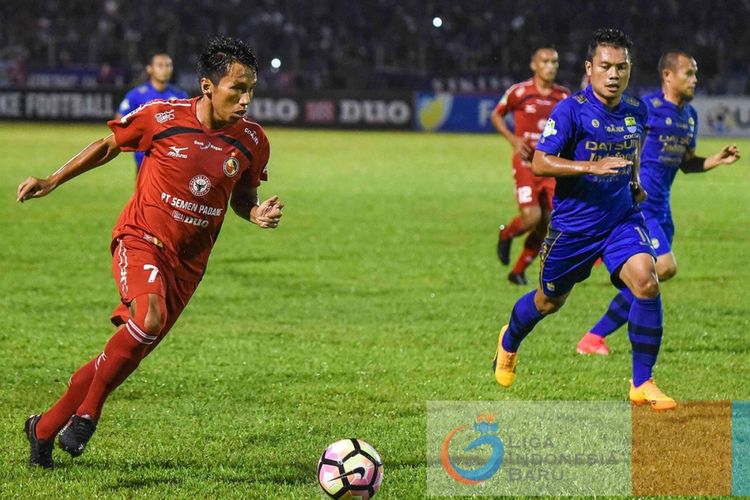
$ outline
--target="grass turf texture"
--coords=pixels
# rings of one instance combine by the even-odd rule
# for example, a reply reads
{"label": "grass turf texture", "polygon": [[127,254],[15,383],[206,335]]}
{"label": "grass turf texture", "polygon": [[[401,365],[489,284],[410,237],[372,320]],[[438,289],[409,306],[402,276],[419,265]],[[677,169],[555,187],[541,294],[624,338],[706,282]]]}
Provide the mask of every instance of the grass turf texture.
{"label": "grass turf texture", "polygon": [[[5,124],[0,125],[2,244],[0,248],[0,341],[4,380],[0,387],[0,430],[4,438],[0,475],[0,497],[54,496],[263,497],[307,498],[320,496],[315,474],[318,457],[328,444],[345,437],[359,437],[374,445],[385,462],[385,477],[379,498],[419,498],[425,493],[425,417],[426,400],[624,400],[631,366],[627,335],[621,331],[609,339],[615,353],[608,358],[578,356],[574,347],[581,334],[596,321],[615,293],[603,268],[576,288],[563,311],[541,323],[522,347],[516,385],[502,391],[489,371],[498,331],[524,289],[509,284],[494,252],[497,226],[516,213],[508,147],[498,136],[269,130],[272,147],[269,182],[261,187],[262,198],[278,193],[287,204],[281,228],[264,232],[229,213],[202,285],[169,337],[111,397],[88,450],[74,461],[56,449],[56,471],[28,469],[28,446],[21,430],[26,415],[46,409],[62,392],[70,373],[100,351],[112,331],[107,319],[118,298],[110,270],[110,230],[133,188],[133,162],[129,153],[65,185],[49,197],[22,205],[14,203],[17,184],[28,175],[45,176],[92,140],[108,132],[103,126]],[[704,175],[678,176],[673,195],[679,275],[664,286],[665,339],[656,374],[665,392],[681,400],[750,399],[748,308],[744,288],[750,280],[746,257],[750,242],[747,158]],[[698,154],[710,154],[726,141],[699,140]],[[744,156],[750,153],[750,141],[739,141]],[[523,242],[515,241],[513,259]]]}

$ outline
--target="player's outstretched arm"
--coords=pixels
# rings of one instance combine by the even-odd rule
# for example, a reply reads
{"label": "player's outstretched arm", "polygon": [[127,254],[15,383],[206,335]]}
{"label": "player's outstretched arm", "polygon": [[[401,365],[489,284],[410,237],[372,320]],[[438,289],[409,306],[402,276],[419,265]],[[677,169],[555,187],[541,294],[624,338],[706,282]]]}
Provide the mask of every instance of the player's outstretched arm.
{"label": "player's outstretched arm", "polygon": [[566,159],[537,150],[534,154],[532,162],[532,169],[535,175],[556,177],[577,176],[586,174],[590,174],[600,176],[616,174],[620,169],[633,165],[633,161],[620,157],[608,157],[602,158],[596,161],[575,161]]}
{"label": "player's outstretched arm", "polygon": [[116,144],[113,133],[90,144],[51,175],[44,179],[29,177],[19,185],[17,192],[17,201],[21,203],[30,199],[46,196],[60,185],[85,172],[108,162],[119,154],[121,148]]}
{"label": "player's outstretched arm", "polygon": [[683,172],[688,173],[704,172],[722,165],[726,165],[734,163],[740,159],[740,155],[738,147],[734,144],[724,147],[716,153],[705,158],[696,156],[694,149],[690,149],[686,154],[682,164],[680,167]]}

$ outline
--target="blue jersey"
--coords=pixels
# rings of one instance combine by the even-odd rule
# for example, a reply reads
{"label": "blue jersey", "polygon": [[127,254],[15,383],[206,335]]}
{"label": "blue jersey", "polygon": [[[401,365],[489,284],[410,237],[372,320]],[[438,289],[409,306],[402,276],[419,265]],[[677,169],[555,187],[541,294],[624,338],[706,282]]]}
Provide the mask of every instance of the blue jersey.
{"label": "blue jersey", "polygon": [[[187,93],[181,89],[168,84],[164,91],[159,91],[154,88],[149,80],[144,83],[134,88],[128,92],[118,108],[118,112],[123,116],[128,114],[147,102],[158,99],[160,100],[183,99],[188,97]],[[136,163],[139,168],[143,160],[145,153],[136,151],[135,156]]]}
{"label": "blue jersey", "polygon": [[[623,95],[620,103],[613,108],[609,108],[596,98],[590,85],[560,102],[552,112],[536,148],[545,153],[576,161],[595,161],[608,156],[622,156],[637,163],[639,145],[643,136],[648,114],[645,104],[635,97]],[[632,167],[626,167],[611,175],[597,176],[590,174],[557,178],[551,226],[558,231],[590,235],[606,234],[633,213],[635,206],[630,187],[632,176]]]}
{"label": "blue jersey", "polygon": [[666,217],[670,212],[670,193],[672,183],[688,149],[694,149],[696,145],[698,118],[696,110],[689,104],[680,107],[666,100],[661,91],[644,97],[649,113],[645,140],[642,152],[640,177],[648,196],[641,207],[652,216]]}

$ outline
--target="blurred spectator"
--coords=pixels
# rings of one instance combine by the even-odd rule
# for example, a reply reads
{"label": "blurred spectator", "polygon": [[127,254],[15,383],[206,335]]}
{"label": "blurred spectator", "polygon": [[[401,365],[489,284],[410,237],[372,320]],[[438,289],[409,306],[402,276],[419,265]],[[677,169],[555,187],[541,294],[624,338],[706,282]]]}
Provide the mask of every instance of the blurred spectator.
{"label": "blurred spectator", "polygon": [[[64,65],[67,53],[70,65],[89,65],[97,69],[108,60],[114,72],[133,82],[138,62],[158,47],[167,50],[180,68],[193,68],[198,50],[209,35],[228,34],[243,38],[256,48],[261,65],[260,89],[278,85],[291,90],[339,89],[437,88],[494,92],[527,75],[528,48],[553,43],[561,57],[559,80],[571,88],[578,87],[583,69],[584,46],[594,28],[613,25],[633,34],[636,45],[632,86],[658,87],[655,68],[660,54],[668,48],[681,48],[695,55],[700,64],[701,89],[708,92],[745,91],[750,83],[750,30],[746,29],[750,13],[750,0],[719,2],[699,0],[636,0],[606,4],[581,0],[553,3],[541,0],[474,0],[468,4],[446,0],[372,0],[365,2],[282,0],[224,0],[161,0],[158,4],[144,0],[26,0],[22,3],[0,2],[0,47],[27,50],[29,70]],[[196,80],[190,69],[177,77],[182,84]],[[276,57],[281,63],[272,73],[271,60]]]}

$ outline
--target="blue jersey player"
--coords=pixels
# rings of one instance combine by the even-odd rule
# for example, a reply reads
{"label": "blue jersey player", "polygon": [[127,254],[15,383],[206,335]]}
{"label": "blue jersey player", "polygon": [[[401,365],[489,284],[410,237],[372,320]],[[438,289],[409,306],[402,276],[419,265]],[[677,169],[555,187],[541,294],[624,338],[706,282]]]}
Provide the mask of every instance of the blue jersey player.
{"label": "blue jersey player", "polygon": [[[169,84],[173,71],[173,62],[170,56],[164,53],[157,53],[152,56],[147,64],[146,69],[149,79],[144,83],[130,90],[120,104],[114,119],[119,119],[147,102],[154,100],[166,100],[188,98],[187,93],[181,89]],[[143,152],[135,152],[136,169],[139,169],[145,155]]]}
{"label": "blue jersey player", "polygon": [[[678,170],[688,173],[708,171],[720,165],[733,163],[739,159],[739,152],[735,144],[726,146],[716,153],[706,158],[696,156],[695,151],[698,126],[698,115],[689,102],[693,98],[697,81],[697,64],[689,54],[681,51],[669,51],[661,57],[658,67],[662,82],[662,90],[644,97],[649,113],[646,137],[641,156],[641,180],[648,196],[641,205],[653,247],[657,256],[656,269],[660,282],[675,276],[677,269],[676,260],[671,248],[674,232],[670,203],[670,191]],[[577,351],[582,354],[609,355],[609,349],[604,339],[627,321],[633,297],[628,289],[623,289],[612,301],[606,313],[578,343]]]}
{"label": "blue jersey player", "polygon": [[652,372],[662,338],[662,307],[653,251],[643,217],[636,204],[646,197],[638,176],[640,146],[647,120],[646,106],[638,99],[624,94],[631,72],[630,50],[633,44],[627,35],[617,29],[598,29],[589,44],[585,66],[591,85],[560,102],[551,114],[532,159],[534,174],[557,177],[553,212],[547,237],[542,248],[539,288],[521,297],[514,306],[509,323],[501,329],[493,365],[496,380],[502,387],[509,387],[516,378],[517,352],[522,341],[540,320],[561,308],[575,284],[587,278],[596,259],[601,257],[610,272],[613,284],[619,288],[628,288],[635,298],[629,312],[629,330],[633,351],[633,377],[630,384],[629,399],[637,404],[650,404],[654,410],[668,410],[677,407],[676,402],[661,391],[652,380]]}

